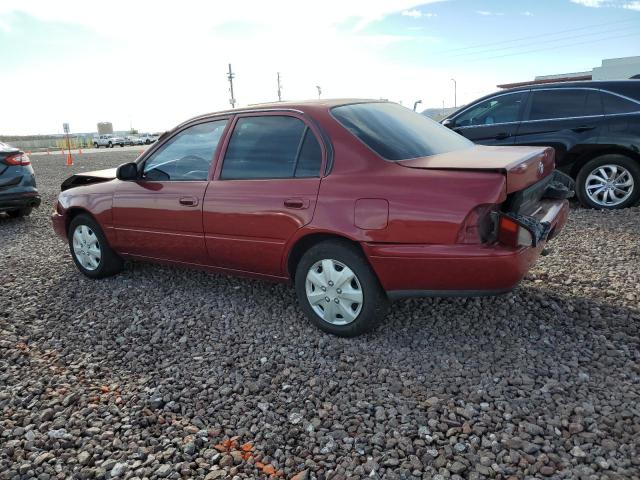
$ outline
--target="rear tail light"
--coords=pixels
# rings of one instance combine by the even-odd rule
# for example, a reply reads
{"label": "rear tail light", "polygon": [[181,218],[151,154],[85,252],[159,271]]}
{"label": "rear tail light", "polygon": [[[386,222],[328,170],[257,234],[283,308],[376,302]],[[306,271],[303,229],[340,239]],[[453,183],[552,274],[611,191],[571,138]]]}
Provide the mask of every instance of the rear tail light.
{"label": "rear tail light", "polygon": [[13,166],[26,166],[31,164],[30,160],[27,154],[22,152],[18,152],[20,153],[13,154],[4,159],[4,163]]}
{"label": "rear tail light", "polygon": [[482,204],[471,210],[465,219],[458,233],[456,242],[463,244],[478,244],[487,242],[492,240],[494,228],[494,221],[492,217],[492,212],[498,211],[499,205],[493,204]]}
{"label": "rear tail light", "polygon": [[500,216],[499,220],[498,237],[499,242],[512,247],[525,246],[531,246],[533,242],[533,238],[530,232],[511,218],[504,216]]}

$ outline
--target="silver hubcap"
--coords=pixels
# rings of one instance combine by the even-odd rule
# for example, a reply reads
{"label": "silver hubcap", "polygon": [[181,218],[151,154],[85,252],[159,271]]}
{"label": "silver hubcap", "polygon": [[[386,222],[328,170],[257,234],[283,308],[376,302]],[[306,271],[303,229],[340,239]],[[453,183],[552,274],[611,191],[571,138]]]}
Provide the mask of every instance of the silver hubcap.
{"label": "silver hubcap", "polygon": [[630,172],[620,165],[608,164],[594,169],[589,175],[586,180],[585,185],[587,196],[596,204],[602,206],[615,206],[625,201],[632,195],[634,187],[634,181]]}
{"label": "silver hubcap", "polygon": [[82,266],[84,268],[88,270],[94,270],[98,268],[101,258],[101,251],[98,239],[94,232],[87,225],[78,225],[74,231],[72,239],[73,245],[73,250],[77,260]]}
{"label": "silver hubcap", "polygon": [[317,262],[310,268],[306,277],[306,293],[308,301],[316,314],[326,322],[336,325],[345,325],[354,321],[360,313],[363,303],[363,293],[359,280],[353,271],[341,262],[331,259],[325,259]]}

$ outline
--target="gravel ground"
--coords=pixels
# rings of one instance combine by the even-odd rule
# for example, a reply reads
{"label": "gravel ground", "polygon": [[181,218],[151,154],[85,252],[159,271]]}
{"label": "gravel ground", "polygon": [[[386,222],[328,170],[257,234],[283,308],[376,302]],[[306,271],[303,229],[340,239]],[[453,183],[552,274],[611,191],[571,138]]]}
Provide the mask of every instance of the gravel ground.
{"label": "gravel ground", "polygon": [[23,221],[0,218],[0,479],[19,478],[294,478],[299,479],[414,478],[532,478],[639,479],[640,467],[640,208],[605,213],[574,208],[567,228],[515,292],[498,298],[450,299],[416,299],[395,303],[385,324],[374,333],[354,339],[339,339],[319,332],[304,320],[291,287],[141,263],[129,265],[121,275],[99,282],[85,278],[73,267],[66,245],[53,234],[48,217],[61,181],[73,171],[105,168],[135,158],[136,152],[112,152],[77,157],[75,167],[65,167],[62,155],[33,157],[44,205]]}

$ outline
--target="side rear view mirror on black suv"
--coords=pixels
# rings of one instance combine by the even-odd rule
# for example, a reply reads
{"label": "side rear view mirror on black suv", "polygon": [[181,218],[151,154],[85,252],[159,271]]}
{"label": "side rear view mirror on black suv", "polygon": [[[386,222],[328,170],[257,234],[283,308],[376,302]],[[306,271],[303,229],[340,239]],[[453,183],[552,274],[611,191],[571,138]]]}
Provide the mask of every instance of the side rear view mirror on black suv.
{"label": "side rear view mirror on black suv", "polygon": [[137,164],[133,162],[129,162],[119,166],[117,169],[116,174],[117,179],[125,181],[132,181],[138,179],[138,175]]}

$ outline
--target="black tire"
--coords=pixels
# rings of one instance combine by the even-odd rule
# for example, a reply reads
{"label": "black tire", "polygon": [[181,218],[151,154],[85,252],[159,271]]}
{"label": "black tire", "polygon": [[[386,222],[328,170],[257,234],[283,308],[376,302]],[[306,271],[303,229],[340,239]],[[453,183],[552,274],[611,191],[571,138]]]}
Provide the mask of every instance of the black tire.
{"label": "black tire", "polygon": [[125,146],[122,142],[119,146],[122,148]]}
{"label": "black tire", "polygon": [[[608,154],[594,158],[583,165],[578,174],[576,180],[576,194],[581,204],[587,208],[604,209],[620,209],[634,206],[640,199],[640,163],[626,156],[618,154]],[[597,168],[606,165],[614,165],[626,169],[630,174],[634,183],[632,189],[631,195],[622,202],[614,205],[601,205],[591,199],[587,193],[587,181],[590,174]]]}
{"label": "black tire", "polygon": [[[86,276],[93,279],[98,279],[108,277],[117,274],[122,270],[123,262],[121,258],[111,249],[101,228],[97,222],[90,216],[86,214],[80,214],[73,218],[69,225],[68,234],[68,240],[70,252],[76,267]],[[74,250],[73,241],[73,235],[77,228],[84,225],[89,228],[93,233],[97,239],[101,255],[97,268],[93,269],[85,268],[78,259]]]}
{"label": "black tire", "polygon": [[[385,316],[388,306],[388,299],[371,267],[360,251],[349,242],[340,240],[328,240],[315,245],[305,252],[296,267],[295,280],[295,287],[300,306],[312,323],[325,332],[344,337],[352,337],[373,330]],[[306,278],[311,268],[318,262],[327,259],[334,260],[348,267],[355,274],[357,283],[362,295],[362,302],[359,312],[352,322],[341,325],[330,323],[319,316],[311,305],[306,292]],[[334,295],[337,291],[330,292],[326,291],[327,295]]]}
{"label": "black tire", "polygon": [[99,149],[100,145],[96,142],[94,142],[94,148]]}
{"label": "black tire", "polygon": [[146,139],[145,142],[146,145],[149,145],[151,143],[149,139]]}
{"label": "black tire", "polygon": [[32,211],[32,207],[26,207],[16,210],[11,210],[6,212],[9,217],[14,218],[19,218],[30,215]]}
{"label": "black tire", "polygon": [[108,148],[113,148],[113,146],[112,142],[108,142],[107,147]]}

